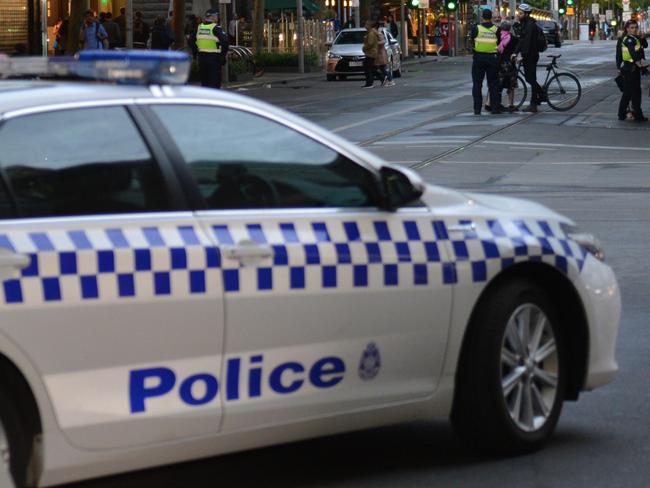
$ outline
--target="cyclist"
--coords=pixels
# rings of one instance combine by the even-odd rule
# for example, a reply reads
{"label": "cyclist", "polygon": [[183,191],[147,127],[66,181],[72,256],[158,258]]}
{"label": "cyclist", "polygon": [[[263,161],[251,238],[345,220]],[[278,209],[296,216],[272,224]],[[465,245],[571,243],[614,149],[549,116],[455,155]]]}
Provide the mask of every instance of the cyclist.
{"label": "cyclist", "polygon": [[589,39],[591,43],[593,43],[595,36],[597,27],[597,23],[593,15],[589,23]]}
{"label": "cyclist", "polygon": [[634,115],[634,120],[638,122],[644,122],[649,120],[643,114],[641,107],[641,82],[640,77],[642,73],[647,75],[647,64],[645,60],[644,48],[648,47],[646,39],[638,38],[638,23],[634,20],[628,20],[625,25],[625,35],[620,44],[620,48],[617,53],[617,65],[624,79],[623,90],[618,110],[618,116],[619,120],[626,120],[628,105],[631,102]]}
{"label": "cyclist", "polygon": [[535,21],[531,16],[532,9],[528,4],[522,3],[517,8],[517,16],[521,25],[521,36],[516,51],[516,56],[521,58],[524,69],[524,75],[526,80],[531,86],[531,104],[523,111],[528,112],[537,112],[537,106],[544,101],[543,90],[537,82],[537,76],[536,71],[539,58],[538,35],[538,27]]}

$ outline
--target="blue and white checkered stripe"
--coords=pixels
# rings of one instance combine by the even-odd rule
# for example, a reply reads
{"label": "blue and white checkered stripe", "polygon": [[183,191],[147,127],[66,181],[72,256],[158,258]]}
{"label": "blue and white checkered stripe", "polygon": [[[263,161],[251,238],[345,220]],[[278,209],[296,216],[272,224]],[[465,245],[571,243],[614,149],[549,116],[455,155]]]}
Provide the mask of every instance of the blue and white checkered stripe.
{"label": "blue and white checkered stripe", "polygon": [[[448,232],[448,225],[467,222],[463,220],[433,220],[429,218],[377,220],[365,217],[356,219],[300,220],[289,221],[275,220],[214,224],[209,229],[218,246],[214,246],[199,228],[184,225],[144,226],[129,225],[85,230],[50,230],[46,232],[12,231],[0,233],[0,247],[30,255],[32,264],[1,284],[5,304],[88,303],[100,301],[218,296],[222,289],[228,294],[252,294],[350,291],[397,287],[419,287],[486,282],[507,267],[522,261],[543,261],[568,274],[581,272],[586,254],[583,248],[567,239],[559,223],[536,220],[472,219],[477,229],[471,232]],[[272,246],[274,256],[256,266],[245,267],[237,260],[222,258],[219,248],[234,245],[243,240],[251,240]]]}
{"label": "blue and white checkered stripe", "polygon": [[2,282],[3,297],[6,304],[25,303],[31,304],[63,303],[67,305],[83,301],[103,301],[173,297],[176,299],[192,295],[213,295],[220,291],[219,275],[220,255],[205,237],[192,226],[173,226],[151,227],[124,226],[119,228],[99,228],[87,230],[49,230],[45,232],[13,231],[0,234],[0,247],[30,255],[31,264],[19,272],[17,277]]}
{"label": "blue and white checkered stripe", "polygon": [[273,247],[273,259],[255,268],[242,267],[237,260],[223,259],[223,285],[226,293],[293,292],[320,290],[349,291],[380,287],[415,287],[441,285],[448,282],[454,266],[445,259],[440,249],[434,226],[445,225],[430,219],[410,220],[393,219],[389,221],[361,218],[356,220],[334,219],[326,221],[299,220],[290,222],[270,221],[230,224],[215,224],[210,228],[219,246],[230,246],[243,240],[251,240]]}
{"label": "blue and white checkered stripe", "polygon": [[[458,281],[464,283],[472,282],[476,283],[485,282],[491,279],[502,270],[515,264],[528,261],[541,262],[551,265],[565,274],[572,276],[581,272],[586,256],[586,251],[574,241],[568,239],[559,222],[542,220],[476,219],[471,220],[477,226],[475,231],[456,235],[452,233],[449,240],[459,272]],[[459,220],[450,223],[457,224],[469,223],[470,220]]]}

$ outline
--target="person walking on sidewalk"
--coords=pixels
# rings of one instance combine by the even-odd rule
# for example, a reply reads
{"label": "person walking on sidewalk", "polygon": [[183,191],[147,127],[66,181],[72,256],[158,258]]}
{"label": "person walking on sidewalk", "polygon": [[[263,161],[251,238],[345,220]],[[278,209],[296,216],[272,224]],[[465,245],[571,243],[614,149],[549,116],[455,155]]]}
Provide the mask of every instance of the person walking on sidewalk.
{"label": "person walking on sidewalk", "polygon": [[[379,49],[379,39],[375,21],[367,20],[365,26],[367,33],[364,39],[363,48],[363,52],[365,56],[364,61],[365,85],[361,88],[372,88],[374,85],[374,76],[377,70],[375,67],[375,59],[377,58]],[[383,79],[383,76],[379,78]]]}
{"label": "person walking on sidewalk", "polygon": [[198,51],[198,58],[201,83],[203,87],[221,88],[222,67],[225,62],[227,53],[229,46],[227,35],[218,24],[219,20],[219,14],[218,9],[209,9],[205,15],[205,20],[198,27],[196,37],[196,43]]}
{"label": "person walking on sidewalk", "polygon": [[472,92],[474,104],[474,115],[480,115],[482,103],[482,91],[483,79],[487,76],[487,81],[490,101],[489,108],[492,114],[500,113],[500,93],[498,83],[499,63],[499,59],[497,47],[500,40],[500,29],[492,23],[492,11],[485,8],[482,12],[482,23],[472,28],[471,36],[474,40],[474,51],[472,67],[472,75],[473,87]]}
{"label": "person walking on sidewalk", "polygon": [[638,122],[644,122],[649,120],[643,114],[641,107],[641,74],[647,74],[647,64],[645,60],[644,48],[648,47],[647,39],[638,37],[638,23],[634,20],[628,20],[625,25],[625,34],[620,44],[620,48],[617,52],[617,65],[623,78],[623,92],[620,101],[618,111],[618,116],[619,120],[625,120],[627,117],[628,106],[631,101],[634,120]]}
{"label": "person walking on sidewalk", "polygon": [[531,104],[523,111],[536,113],[538,111],[537,106],[543,102],[543,91],[541,87],[537,82],[537,65],[539,58],[538,38],[540,29],[531,15],[532,9],[528,4],[522,3],[517,8],[517,16],[521,26],[521,37],[517,46],[516,55],[521,58],[524,69],[524,75],[526,80],[531,87]]}

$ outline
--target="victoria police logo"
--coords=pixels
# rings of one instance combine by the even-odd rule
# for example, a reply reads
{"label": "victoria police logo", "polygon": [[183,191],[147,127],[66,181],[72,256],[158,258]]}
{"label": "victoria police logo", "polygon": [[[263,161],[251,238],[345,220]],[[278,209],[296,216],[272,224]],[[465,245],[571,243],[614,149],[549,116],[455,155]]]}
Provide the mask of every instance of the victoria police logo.
{"label": "victoria police logo", "polygon": [[379,351],[374,342],[369,342],[362,354],[359,365],[359,375],[362,380],[367,381],[376,377],[381,366],[381,360]]}

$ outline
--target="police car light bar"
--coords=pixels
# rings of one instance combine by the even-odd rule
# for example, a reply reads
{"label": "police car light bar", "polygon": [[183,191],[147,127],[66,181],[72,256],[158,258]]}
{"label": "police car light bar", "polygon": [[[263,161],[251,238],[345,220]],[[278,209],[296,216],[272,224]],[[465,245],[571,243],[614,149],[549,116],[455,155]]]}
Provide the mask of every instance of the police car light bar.
{"label": "police car light bar", "polygon": [[180,52],[166,51],[117,51],[89,50],[80,52],[74,57],[54,57],[50,58],[42,57],[0,57],[0,78],[27,76],[50,77],[79,77],[128,84],[183,84],[187,82],[191,67],[191,61],[188,55]]}

